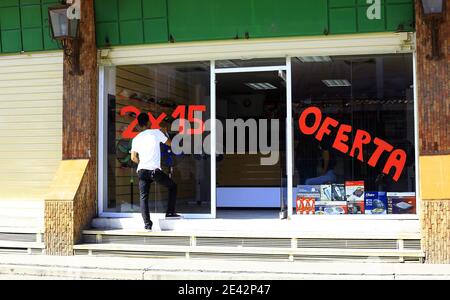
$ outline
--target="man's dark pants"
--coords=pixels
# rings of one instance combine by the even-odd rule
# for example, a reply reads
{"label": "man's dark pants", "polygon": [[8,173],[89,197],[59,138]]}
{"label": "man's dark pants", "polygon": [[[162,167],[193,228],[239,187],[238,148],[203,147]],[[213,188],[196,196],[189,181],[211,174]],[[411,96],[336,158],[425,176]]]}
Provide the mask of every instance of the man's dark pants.
{"label": "man's dark pants", "polygon": [[140,204],[142,216],[145,224],[146,228],[152,228],[152,223],[150,219],[149,204],[149,200],[150,186],[153,181],[167,188],[168,188],[169,196],[167,214],[171,214],[176,212],[175,210],[177,191],[177,186],[173,180],[163,172],[160,170],[151,171],[149,170],[140,170],[138,173],[139,180],[140,200]]}

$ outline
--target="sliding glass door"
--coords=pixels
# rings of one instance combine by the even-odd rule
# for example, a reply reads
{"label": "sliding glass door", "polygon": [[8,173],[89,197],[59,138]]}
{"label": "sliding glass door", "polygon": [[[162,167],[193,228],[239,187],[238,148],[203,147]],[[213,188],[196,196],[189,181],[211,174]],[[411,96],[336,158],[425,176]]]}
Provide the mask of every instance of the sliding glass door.
{"label": "sliding glass door", "polygon": [[214,194],[216,206],[216,216],[220,218],[272,218],[287,217],[288,196],[287,115],[287,89],[291,86],[287,81],[287,72],[286,59],[237,60],[216,61],[214,71],[215,76],[214,83],[215,97],[214,101],[216,125],[216,148],[217,158],[213,169],[215,173],[212,184],[216,189]]}
{"label": "sliding glass door", "polygon": [[[101,200],[99,205],[100,215],[104,217],[139,217],[139,180],[136,173],[137,166],[130,159],[131,142],[137,134],[137,116],[141,113],[149,114],[152,130],[167,125],[175,145],[170,149],[161,145],[162,168],[178,185],[177,210],[187,218],[227,218],[239,215],[249,218],[286,218],[292,214],[292,171],[292,123],[285,120],[291,120],[291,81],[290,58],[154,64],[102,67],[100,74],[101,79],[100,102],[99,196]],[[166,210],[168,194],[165,188],[153,183],[150,190],[151,213],[162,216]]]}
{"label": "sliding glass door", "polygon": [[[101,108],[102,139],[100,152],[103,157],[101,164],[104,185],[102,189],[102,201],[100,209],[102,215],[108,217],[127,217],[140,214],[139,195],[139,180],[136,172],[137,166],[131,160],[130,153],[132,141],[139,133],[137,126],[137,118],[140,113],[148,113],[152,130],[167,126],[173,142],[172,149],[161,144],[161,168],[177,185],[177,211],[187,217],[208,218],[212,216],[211,193],[211,162],[209,136],[205,123],[211,118],[210,93],[210,62],[190,62],[181,63],[133,65],[102,68],[103,82]],[[158,184],[153,183],[150,188],[150,211],[152,215],[164,215],[167,208],[168,190]]]}

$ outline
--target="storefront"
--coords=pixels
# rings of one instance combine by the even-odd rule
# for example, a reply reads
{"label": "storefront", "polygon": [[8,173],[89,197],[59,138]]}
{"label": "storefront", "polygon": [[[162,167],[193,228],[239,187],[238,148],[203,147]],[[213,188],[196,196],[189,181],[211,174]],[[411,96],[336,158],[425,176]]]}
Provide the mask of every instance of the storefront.
{"label": "storefront", "polygon": [[[189,218],[226,218],[231,210],[240,210],[251,218],[261,213],[270,218],[304,218],[313,215],[322,218],[418,219],[418,194],[417,108],[414,89],[414,56],[412,48],[415,35],[406,33],[366,34],[341,37],[272,39],[263,41],[211,42],[203,44],[129,47],[105,50],[100,71],[99,122],[99,211],[101,217],[131,217],[139,212],[139,196],[136,175],[128,155],[138,112],[150,112],[155,128],[163,121],[171,122],[181,118],[188,119],[192,134],[181,134],[174,126],[173,134],[193,142],[200,136],[200,149],[176,154],[163,152],[163,166],[179,186],[179,211]],[[317,134],[305,134],[299,126],[302,115],[313,107],[319,108],[324,119],[332,118],[344,126],[334,125],[323,141],[317,141]],[[155,185],[152,189],[154,214],[163,214],[167,192]],[[343,126],[347,134],[347,151],[335,146],[336,135]],[[242,129],[244,146],[239,148],[237,135]],[[302,200],[312,200],[310,209],[302,208]],[[361,195],[351,198],[352,183]],[[388,147],[381,152],[378,141],[384,141]],[[395,158],[399,163],[385,167]],[[332,196],[332,191],[349,195]],[[210,160],[210,153],[216,153],[216,160]],[[316,178],[327,173],[332,177]],[[195,113],[200,113],[199,118],[194,120]]]}
{"label": "storefront", "polygon": [[[262,218],[272,221],[287,219],[324,227],[339,224],[413,224],[426,252],[428,262],[448,262],[448,223],[449,209],[448,168],[449,164],[448,113],[448,4],[441,14],[440,25],[432,27],[422,7],[429,1],[398,0],[386,1],[335,0],[305,1],[282,0],[278,1],[130,0],[84,0],[71,2],[80,5],[80,73],[73,74],[73,61],[67,50],[64,56],[50,35],[48,10],[57,0],[0,1],[0,122],[3,162],[0,172],[1,202],[36,200],[43,215],[48,254],[71,255],[83,228],[88,228],[94,218],[139,220],[138,183],[129,155],[130,142],[135,135],[136,114],[150,112],[153,126],[173,124],[171,135],[183,151],[162,149],[164,170],[177,182],[179,189],[178,210],[188,219],[226,219],[237,215],[251,221]],[[151,189],[152,217],[162,218],[168,193],[155,184]],[[57,178],[71,178],[70,182],[51,182],[55,173]],[[56,188],[49,198],[46,194],[47,187]],[[25,123],[32,119],[33,127]]]}

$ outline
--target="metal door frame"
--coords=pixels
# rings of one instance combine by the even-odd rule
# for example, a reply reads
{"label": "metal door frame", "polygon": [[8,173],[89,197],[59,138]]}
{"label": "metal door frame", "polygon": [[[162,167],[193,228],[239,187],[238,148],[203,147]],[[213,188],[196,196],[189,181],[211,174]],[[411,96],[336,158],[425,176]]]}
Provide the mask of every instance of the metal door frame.
{"label": "metal door frame", "polygon": [[[271,66],[251,67],[221,68],[216,68],[216,64],[215,61],[211,61],[211,103],[211,139],[212,143],[211,148],[211,154],[216,153],[216,143],[215,143],[217,135],[215,121],[217,116],[216,107],[217,94],[216,81],[217,74],[249,73],[264,72],[271,72],[282,71],[286,72],[286,158],[287,180],[287,218],[290,219],[293,213],[293,157],[293,134],[292,101],[292,80],[291,57],[286,57],[286,65]],[[212,217],[217,218],[217,187],[216,164],[216,160],[211,158],[211,199]]]}

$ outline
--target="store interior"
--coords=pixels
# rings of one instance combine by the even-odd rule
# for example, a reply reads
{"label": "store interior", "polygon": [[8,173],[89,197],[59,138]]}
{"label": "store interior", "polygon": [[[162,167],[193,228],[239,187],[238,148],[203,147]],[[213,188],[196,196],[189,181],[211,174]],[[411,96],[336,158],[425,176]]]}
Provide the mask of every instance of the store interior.
{"label": "store interior", "polygon": [[[372,138],[376,137],[387,142],[395,148],[403,149],[407,158],[403,172],[398,180],[393,179],[392,173],[386,174],[383,168],[389,157],[388,153],[383,154],[375,167],[369,165],[367,161],[375,150],[375,144],[365,145],[361,154],[364,161],[337,150],[333,145],[338,130],[334,130],[320,142],[313,136],[302,134],[299,128],[298,122],[294,122],[294,186],[303,188],[303,192],[311,192],[311,185],[336,185],[331,187],[345,189],[347,196],[353,185],[359,186],[360,191],[380,196],[376,200],[384,209],[378,209],[383,214],[416,214],[415,129],[413,79],[413,62],[411,54],[397,54],[395,55],[320,57],[296,58],[292,60],[293,94],[293,114],[296,121],[306,108],[314,106],[320,109],[324,117],[330,117],[342,124],[350,125],[353,129],[349,134],[349,140],[354,141],[356,129],[367,132]],[[360,214],[371,213],[362,193],[361,202],[353,213]],[[397,201],[401,209],[394,208],[387,212],[388,201]],[[339,210],[339,214],[347,214],[350,204]],[[323,194],[315,200],[323,201]],[[317,195],[309,194],[308,196],[313,198]],[[298,211],[294,204],[294,210]]]}
{"label": "store interior", "polygon": [[[362,182],[366,191],[413,194],[416,190],[415,149],[415,132],[412,55],[408,54],[389,55],[322,57],[292,57],[292,97],[294,124],[293,146],[294,156],[293,164],[294,170],[293,186],[295,199],[297,188],[311,182],[321,185],[343,185],[349,182]],[[287,205],[286,144],[286,73],[275,71],[216,74],[216,118],[224,123],[229,119],[256,120],[279,120],[279,162],[269,166],[260,165],[262,155],[251,153],[247,147],[243,153],[217,155],[216,177],[217,181],[217,216],[227,218],[238,215],[242,218],[260,215],[271,218],[279,216],[279,212]],[[108,195],[107,212],[139,212],[138,182],[133,167],[127,159],[126,150],[130,140],[123,138],[123,133],[136,117],[133,113],[120,114],[124,107],[132,106],[156,116],[162,113],[169,115],[180,105],[206,105],[206,110],[201,118],[208,121],[210,114],[210,62],[125,66],[115,68],[115,93],[109,96],[108,139]],[[318,142],[314,137],[305,135],[300,132],[297,121],[302,111],[311,106],[319,107],[325,117],[330,117],[382,139],[405,151],[408,159],[402,175],[398,181],[393,180],[391,174],[384,174],[381,166],[373,167],[330,147],[334,132],[330,134],[329,141]],[[211,214],[210,156],[205,153],[194,155],[165,155],[163,150],[163,168],[179,185],[178,207],[181,214]],[[221,61],[220,68],[234,68],[285,65],[285,59],[268,59],[264,60],[243,60]],[[152,185],[151,194],[153,213],[164,213],[167,193],[157,185]],[[331,171],[333,175],[322,182],[313,181]],[[368,145],[364,150],[364,157],[374,151],[373,146]],[[380,165],[389,158],[385,155],[380,158]],[[227,147],[227,139],[216,145]],[[225,125],[224,137],[230,135]],[[294,214],[299,212],[294,202]],[[246,145],[251,140],[247,134]],[[271,128],[268,127],[268,141]],[[415,208],[407,213],[415,213]]]}
{"label": "store interior", "polygon": [[[125,66],[115,67],[115,95],[109,95],[108,112],[108,195],[107,212],[133,213],[140,212],[138,180],[136,172],[136,165],[130,161],[131,138],[124,135],[136,119],[136,113],[132,112],[123,113],[124,108],[131,107],[137,109],[141,112],[149,112],[157,119],[164,114],[162,125],[169,127],[171,137],[178,133],[170,128],[174,114],[180,106],[186,107],[186,114],[190,105],[205,106],[206,110],[202,114],[201,118],[206,121],[210,116],[209,106],[210,98],[210,71],[209,62],[194,63]],[[210,191],[210,157],[201,153],[197,154],[193,152],[186,154],[176,155],[165,146],[161,144],[161,167],[178,185],[178,195],[177,208],[179,213],[202,214],[210,214],[211,210]],[[168,191],[157,184],[152,183],[150,190],[150,213],[166,213]]]}
{"label": "store interior", "polygon": [[[356,129],[365,130],[374,137],[382,138],[392,144],[405,150],[408,155],[407,169],[398,182],[394,182],[390,176],[385,176],[380,169],[370,167],[337,151],[333,151],[336,166],[335,172],[340,182],[351,180],[365,180],[366,189],[375,190],[380,189],[387,192],[415,192],[414,151],[415,147],[413,77],[412,55],[404,55],[388,55],[353,57],[322,57],[322,62],[303,62],[299,59],[293,59],[293,96],[294,118],[298,118],[302,110],[313,105],[320,108],[325,116],[329,116]],[[307,179],[320,175],[321,161],[319,146],[316,140],[300,134],[297,121],[294,140],[295,154],[295,173],[294,184],[304,184]],[[324,80],[334,80],[335,87],[328,87]],[[375,150],[369,146],[364,150],[369,153]]]}
{"label": "store interior", "polygon": [[[219,211],[228,209],[241,210],[256,208],[272,212],[275,217],[279,214],[283,193],[286,187],[286,158],[285,154],[286,136],[285,126],[286,106],[286,85],[284,72],[272,71],[265,72],[250,72],[226,74],[217,74],[216,78],[217,82],[217,118],[223,125],[223,146],[224,152],[223,158],[217,164],[217,207]],[[238,149],[238,130],[225,125],[227,121],[231,122],[242,119],[248,126],[245,131],[245,149]],[[260,148],[261,144],[270,146],[272,152],[276,152],[273,163],[269,165],[262,164],[261,159],[268,156],[261,153]],[[272,128],[270,120],[276,120],[279,128]],[[276,139],[272,142],[272,130],[276,131]],[[254,124],[255,132],[250,133],[250,125]],[[266,140],[260,138],[260,135],[266,135]],[[234,147],[230,148],[230,143],[234,143]],[[218,145],[222,144],[222,141],[218,141]],[[267,120],[266,127],[263,122]]]}

